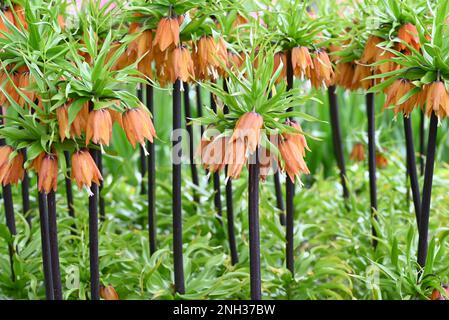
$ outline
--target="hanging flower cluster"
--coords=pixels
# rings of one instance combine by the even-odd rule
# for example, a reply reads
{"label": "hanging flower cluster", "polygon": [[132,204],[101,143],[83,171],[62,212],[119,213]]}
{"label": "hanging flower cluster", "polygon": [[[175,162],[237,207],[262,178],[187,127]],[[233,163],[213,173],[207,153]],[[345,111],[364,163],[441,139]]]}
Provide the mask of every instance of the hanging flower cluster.
{"label": "hanging flower cluster", "polygon": [[[113,123],[117,123],[124,131],[133,148],[138,144],[145,148],[146,140],[153,142],[156,135],[150,114],[134,94],[136,85],[145,81],[136,71],[143,60],[128,61],[119,67],[121,58],[134,50],[144,53],[142,37],[128,36],[117,41],[111,32],[94,32],[91,22],[85,21],[80,34],[72,33],[80,38],[67,46],[67,41],[71,40],[62,27],[61,14],[50,15],[45,12],[34,12],[29,4],[21,12],[19,26],[8,23],[9,15],[2,14],[3,25],[0,40],[4,49],[0,54],[3,64],[1,96],[7,117],[0,133],[7,141],[8,145],[1,147],[0,166],[0,181],[4,184],[16,183],[23,178],[25,169],[37,171],[39,191],[48,193],[57,189],[60,162],[66,150],[71,153],[71,177],[80,188],[90,189],[92,183],[100,184],[103,178],[89,149],[108,147],[112,140]],[[86,17],[99,16],[110,21],[118,7],[113,8],[91,3],[82,10],[96,10],[97,16],[89,12]],[[47,38],[51,48],[40,48],[40,37]],[[40,57],[25,55],[21,52],[42,52]],[[27,149],[27,161],[25,161],[22,149]]]}
{"label": "hanging flower cluster", "polygon": [[[341,41],[336,41],[331,47],[335,64],[335,83],[348,90],[354,90],[361,89],[368,90],[379,82],[380,77],[372,78],[372,76],[382,74],[384,79],[389,73],[399,69],[399,65],[393,60],[396,56],[393,51],[408,55],[414,50],[420,50],[421,46],[416,23],[418,17],[423,15],[422,4],[417,2],[407,1],[378,0],[373,2],[371,6],[363,6],[360,2],[357,6],[355,12],[350,13],[354,23],[346,28],[340,37]],[[402,111],[408,112],[401,107]],[[354,13],[359,14],[354,17]]]}
{"label": "hanging flower cluster", "polygon": [[[261,50],[246,53],[244,63],[245,69],[240,72],[233,72],[228,69],[227,91],[223,90],[216,84],[204,84],[217,98],[219,108],[216,113],[211,111],[199,121],[209,126],[203,137],[200,146],[199,152],[203,166],[211,172],[217,172],[228,166],[227,177],[234,179],[239,178],[244,166],[254,161],[256,152],[261,168],[261,179],[265,180],[266,176],[281,168],[289,177],[293,181],[302,174],[308,174],[309,170],[304,160],[308,146],[299,123],[288,119],[289,116],[304,116],[299,112],[285,112],[291,107],[308,98],[297,90],[287,91],[285,81],[280,82],[277,90],[270,95],[270,91],[281,73],[282,64],[272,78],[272,71],[275,64],[274,52]],[[256,60],[265,62],[256,66],[250,62]],[[222,109],[225,104],[229,110],[228,114],[224,114]]]}
{"label": "hanging flower cluster", "polygon": [[[323,32],[330,22],[324,15],[318,19],[312,8],[312,2],[306,1],[277,1],[270,10],[264,13],[263,21],[267,23],[266,32],[268,36],[274,37],[281,47],[281,51],[276,53],[277,57],[275,66],[277,67],[281,61],[284,65],[279,81],[287,76],[287,60],[290,56],[294,76],[299,79],[305,79],[309,80],[312,86],[317,89],[323,87],[327,87],[333,84],[335,76],[331,60],[325,46],[325,38]],[[290,54],[286,53],[290,50]]]}
{"label": "hanging flower cluster", "polygon": [[149,78],[153,77],[151,65],[154,60],[156,72],[155,80],[163,87],[174,83],[178,80],[182,82],[190,82],[194,80],[217,80],[219,76],[223,74],[223,66],[227,66],[228,58],[227,45],[219,34],[215,33],[216,23],[211,17],[212,12],[218,8],[220,4],[210,4],[207,0],[203,3],[205,10],[194,10],[202,5],[201,3],[191,3],[187,2],[173,3],[169,1],[160,1],[160,3],[154,3],[141,0],[133,1],[128,11],[132,16],[132,22],[129,28],[129,35],[139,34],[124,53],[127,63],[138,61],[139,71]]}
{"label": "hanging flower cluster", "polygon": [[[417,28],[417,26],[427,25],[427,17],[415,21],[422,21],[416,24],[408,23],[401,24],[397,32],[397,37],[392,40],[393,45],[387,46],[386,41],[378,45],[378,50],[385,50],[393,56],[383,61],[397,65],[393,70],[386,70],[378,75],[372,76],[372,79],[385,79],[371,90],[374,91],[384,91],[387,95],[385,106],[394,106],[395,113],[402,112],[407,116],[416,108],[422,108],[429,117],[433,112],[441,119],[449,116],[449,96],[446,84],[447,78],[449,61],[447,59],[447,48],[443,43],[448,31],[444,7],[442,3],[437,8],[437,12],[432,22],[434,27],[431,35],[426,28]],[[415,10],[415,14],[420,12]]]}

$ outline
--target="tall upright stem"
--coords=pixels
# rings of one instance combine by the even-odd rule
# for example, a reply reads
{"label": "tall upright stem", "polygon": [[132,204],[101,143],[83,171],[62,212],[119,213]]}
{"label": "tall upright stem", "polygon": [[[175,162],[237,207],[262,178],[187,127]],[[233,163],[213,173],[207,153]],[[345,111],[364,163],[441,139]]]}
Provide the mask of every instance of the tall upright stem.
{"label": "tall upright stem", "polygon": [[407,171],[410,178],[410,182],[411,186],[416,219],[418,228],[420,223],[420,217],[421,205],[419,185],[416,164],[415,152],[414,148],[412,127],[410,115],[409,117],[403,116],[406,145],[407,167]]}
{"label": "tall upright stem", "polygon": [[[193,184],[198,187],[199,185],[199,181],[198,176],[197,167],[194,160],[194,140],[193,127],[191,121],[192,116],[191,112],[190,97],[189,95],[190,91],[189,84],[184,82],[184,106],[185,116],[186,128],[189,135],[189,157],[190,165],[192,180]],[[194,188],[193,192],[194,198],[195,203],[199,203],[199,198],[198,193]]]}
{"label": "tall upright stem", "polygon": [[[377,220],[377,195],[376,172],[376,154],[375,150],[376,146],[375,135],[375,97],[373,93],[367,93],[366,96],[367,113],[368,123],[368,147],[369,173],[370,195],[370,211],[373,218]],[[372,243],[375,248],[377,247],[377,233],[373,224],[372,229],[372,233],[373,239]]]}
{"label": "tall upright stem", "polygon": [[[99,209],[100,218],[103,222],[105,218],[105,201],[102,192],[104,184],[104,180],[100,181],[100,182],[98,194],[99,208]],[[103,156],[101,151],[97,151],[96,154],[96,163],[99,170],[103,177],[104,177],[103,164]]]}
{"label": "tall upright stem", "polygon": [[[99,262],[99,257],[98,224],[98,208],[99,186],[93,182],[90,189],[91,189],[92,194],[89,198],[89,243],[90,265],[90,280],[91,300],[100,300],[100,285]],[[94,149],[90,149],[91,156],[96,161],[98,167],[98,156],[96,155],[100,152]]]}
{"label": "tall upright stem", "polygon": [[278,170],[273,176],[274,184],[275,185],[276,203],[277,207],[280,211],[281,212],[279,216],[281,225],[285,226],[286,224],[285,208],[283,196],[282,187],[280,180],[280,175]]}
{"label": "tall upright stem", "polygon": [[436,142],[438,126],[438,118],[433,112],[430,119],[429,131],[426,160],[424,180],[420,221],[419,228],[418,255],[418,264],[423,268],[425,267],[428,247],[428,234],[430,211],[432,187],[433,181],[434,167],[436,148]]}
{"label": "tall upright stem", "polygon": [[259,191],[260,169],[258,151],[257,149],[254,155],[254,160],[250,162],[249,167],[248,203],[249,233],[249,245],[250,267],[250,276],[251,298],[253,300],[261,300],[261,276],[260,253],[260,241],[259,218]]}
{"label": "tall upright stem", "polygon": [[[226,205],[227,225],[228,237],[231,259],[231,264],[233,265],[237,264],[239,260],[238,255],[236,242],[234,222],[233,199],[233,194],[232,179],[228,179],[225,187],[226,199]],[[223,79],[223,88],[226,93],[228,90],[226,79]],[[229,108],[225,104],[224,109],[225,114],[229,113]],[[227,176],[228,167],[225,166],[225,172]]]}
{"label": "tall upright stem", "polygon": [[[182,206],[181,183],[182,176],[181,175],[181,160],[182,152],[181,145],[182,139],[181,135],[176,134],[176,139],[173,140],[173,178],[172,182],[173,212],[173,243],[174,265],[175,287],[175,291],[181,294],[185,293],[183,262],[183,253],[182,246],[183,248],[182,231]],[[173,92],[173,132],[176,133],[181,127],[181,95],[180,88],[181,84],[179,80],[177,80],[174,85]],[[175,150],[177,150],[178,154],[174,154]]]}
{"label": "tall upright stem", "polygon": [[[147,168],[147,157],[146,157],[144,148],[141,145],[139,149],[140,151],[140,163],[141,183],[140,193],[141,195],[145,195],[147,193],[146,188],[146,186],[144,182],[144,178],[146,174]],[[141,86],[139,85],[137,92],[138,99],[142,102],[143,102],[143,90]]]}
{"label": "tall upright stem", "polygon": [[[196,85],[196,95],[197,113],[197,117],[202,117],[203,114],[202,109],[202,100],[201,91],[201,87],[198,83],[198,85]],[[200,131],[201,129],[201,136],[202,136],[204,132],[204,128],[201,124]]]}
{"label": "tall upright stem", "polygon": [[50,247],[52,270],[52,275],[54,298],[56,300],[62,300],[62,287],[60,269],[60,267],[58,241],[57,220],[56,207],[55,192],[51,191],[51,192],[47,194],[48,218],[49,229]]}
{"label": "tall upright stem", "polygon": [[[31,226],[32,218],[31,214],[29,213],[30,209],[29,188],[29,177],[27,172],[24,172],[24,177],[22,181],[22,187],[21,189],[22,197],[23,215],[26,216],[26,219],[29,225],[30,226]],[[24,161],[28,160],[27,159],[27,154],[26,149],[22,149],[21,152],[22,152],[24,157]]]}
{"label": "tall upright stem", "polygon": [[[69,216],[73,218],[75,217],[74,207],[73,196],[72,183],[70,178],[67,173],[65,177],[66,195],[68,208],[69,212]],[[70,155],[68,151],[64,151],[64,155],[67,169],[68,173],[71,167],[71,162]]]}
{"label": "tall upright stem", "polygon": [[52,272],[51,253],[50,246],[49,223],[48,214],[47,197],[44,192],[38,192],[39,216],[40,221],[41,237],[42,255],[42,259],[44,275],[44,281],[46,296],[46,300],[54,300],[54,289],[52,277]]}
{"label": "tall upright stem", "polygon": [[420,158],[419,156],[420,162],[420,175],[422,176],[424,173],[424,164],[425,144],[425,115],[423,110],[420,110],[420,133],[419,137],[420,141]]}
{"label": "tall upright stem", "polygon": [[[213,174],[214,197],[214,203],[218,220],[221,225],[223,224],[222,217],[222,206],[221,193],[220,178],[220,174],[218,171],[214,173]],[[212,110],[215,112],[217,111],[216,104],[213,94],[211,92],[210,97],[210,102]]]}
{"label": "tall upright stem", "polygon": [[340,122],[338,108],[338,103],[335,86],[331,86],[328,88],[328,92],[330,111],[330,116],[335,156],[340,172],[341,183],[343,192],[343,198],[347,199],[349,197],[349,193],[348,188],[346,182],[346,171],[342,140],[341,133]]}
{"label": "tall upright stem", "polygon": [[[156,184],[156,166],[155,149],[154,143],[147,142],[147,149],[149,153],[148,160],[148,222],[149,238],[150,254],[153,254],[156,250],[157,247],[156,242],[156,209],[155,202],[156,196],[155,192]],[[150,85],[146,85],[146,103],[147,107],[153,116],[153,123],[155,118],[153,103],[154,98],[153,95],[153,87]]]}
{"label": "tall upright stem", "polygon": [[[286,181],[286,264],[287,268],[292,274],[294,277],[294,204],[295,184],[291,179],[287,178]],[[293,89],[293,73],[292,58],[291,49],[287,53],[287,90]],[[292,111],[291,107],[288,111]]]}

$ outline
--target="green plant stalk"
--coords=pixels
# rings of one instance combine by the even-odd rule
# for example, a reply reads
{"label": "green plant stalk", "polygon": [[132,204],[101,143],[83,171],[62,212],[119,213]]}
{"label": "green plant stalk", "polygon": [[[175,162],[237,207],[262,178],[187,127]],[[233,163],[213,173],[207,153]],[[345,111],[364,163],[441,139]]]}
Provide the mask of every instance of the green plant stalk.
{"label": "green plant stalk", "polygon": [[[100,286],[99,263],[99,253],[98,230],[98,204],[99,186],[93,182],[91,186],[91,191],[92,193],[89,197],[89,246],[90,268],[90,282],[91,300],[100,300]],[[94,149],[90,149],[90,152],[94,160],[98,163],[98,159],[97,155],[98,151]]]}
{"label": "green plant stalk", "polygon": [[[190,92],[190,88],[188,83],[183,83],[184,91],[183,95],[184,101],[184,106],[186,129],[189,136],[189,157],[191,173],[192,182],[197,188],[199,185],[199,183],[197,167],[194,160],[194,140],[193,127],[191,122],[192,116],[191,111],[190,98],[189,94]],[[196,189],[193,189],[193,195],[195,203],[199,203],[199,197]]]}
{"label": "green plant stalk", "polygon": [[[227,179],[225,188],[226,198],[226,207],[227,227],[228,235],[229,247],[231,258],[231,264],[236,265],[239,261],[235,232],[234,219],[233,192],[232,179]],[[223,79],[223,88],[226,93],[228,90],[226,79]],[[229,109],[225,104],[224,109],[225,114],[229,113]],[[226,164],[225,169],[225,173],[227,177],[228,166]]]}
{"label": "green plant stalk", "polygon": [[[155,194],[156,186],[156,158],[154,140],[153,143],[147,142],[147,149],[149,153],[147,164],[148,166],[148,186],[147,190],[148,196],[148,231],[150,255],[156,251],[157,247],[156,238],[157,238],[156,217],[156,192]],[[154,94],[152,85],[146,85],[146,105],[150,112],[153,116],[153,122],[155,116],[153,102],[154,104]]]}
{"label": "green plant stalk", "polygon": [[[223,225],[222,212],[221,188],[220,178],[220,174],[218,171],[213,173],[213,177],[214,197],[214,201],[216,212],[218,222],[219,221],[220,225]],[[214,97],[214,96],[211,92],[210,97],[210,101],[211,109],[215,112],[217,111],[216,104]]]}
{"label": "green plant stalk", "polygon": [[[173,255],[174,267],[175,291],[180,294],[184,294],[185,291],[183,257],[182,220],[182,200],[181,187],[182,177],[181,164],[174,161],[174,153],[173,156],[173,163],[172,168],[173,172],[172,183],[172,192],[173,228]],[[173,86],[173,133],[182,128],[181,127],[181,90],[180,92],[181,83],[178,79]],[[181,158],[182,149],[181,148],[182,137],[180,135],[177,141],[173,140],[173,151],[178,145],[180,153],[175,156]]]}
{"label": "green plant stalk", "polygon": [[[24,177],[22,181],[21,191],[22,197],[22,211],[30,227],[31,227],[32,221],[32,217],[29,211],[30,211],[30,207],[29,188],[29,184],[30,182],[28,172],[24,172]],[[24,160],[25,162],[27,158],[27,154],[26,149],[23,149],[19,152],[23,152]]]}
{"label": "green plant stalk", "polygon": [[[286,182],[286,264],[287,268],[291,273],[294,278],[294,210],[294,206],[295,184],[291,179],[287,177]],[[287,89],[289,90],[293,89],[293,76],[292,55],[290,49],[287,53]],[[289,112],[293,110],[290,108]]]}
{"label": "green plant stalk", "polygon": [[346,181],[346,168],[344,156],[343,151],[343,147],[341,133],[339,114],[338,107],[338,103],[335,86],[330,86],[328,89],[329,104],[330,110],[330,116],[332,132],[333,143],[335,156],[336,161],[340,171],[340,176],[343,193],[343,198],[345,199],[349,198],[349,192]]}
{"label": "green plant stalk", "polygon": [[[70,217],[75,218],[74,204],[73,201],[73,192],[71,179],[68,173],[65,176],[66,195],[68,208]],[[70,169],[71,167],[71,162],[70,155],[68,151],[64,151],[64,155],[66,163],[67,171],[67,173]],[[74,224],[73,227],[77,227]]]}
{"label": "green plant stalk", "polygon": [[42,260],[44,275],[44,281],[46,296],[46,300],[54,300],[54,291],[52,275],[51,251],[50,247],[49,224],[48,214],[47,197],[44,192],[38,192],[39,216],[40,222],[41,238],[42,256]]}
{"label": "green plant stalk", "polygon": [[59,253],[58,240],[57,217],[56,212],[56,205],[55,192],[51,190],[51,192],[47,194],[48,221],[50,246],[51,262],[52,277],[54,298],[56,300],[62,300],[62,287],[60,269]]}
{"label": "green plant stalk", "polygon": [[[147,161],[144,148],[141,145],[139,149],[140,153],[140,164],[141,184],[140,193],[141,195],[145,195],[147,193],[146,188],[144,181],[144,178],[146,174],[147,170]],[[138,84],[137,92],[137,96],[140,101],[143,102],[143,91],[142,87]]]}
{"label": "green plant stalk", "polygon": [[421,212],[419,228],[418,255],[417,261],[420,267],[424,268],[426,264],[428,247],[428,234],[430,211],[432,189],[434,169],[436,148],[436,140],[438,128],[438,118],[433,111],[430,120],[428,141],[424,181]]}
{"label": "green plant stalk", "polygon": [[258,149],[256,149],[254,156],[254,162],[249,164],[248,202],[249,239],[250,272],[251,300],[261,300],[262,296],[261,291],[261,276],[260,253],[260,233],[259,210],[259,191],[260,171],[260,167],[258,153]]}
{"label": "green plant stalk", "polygon": [[404,126],[406,145],[407,169],[410,180],[415,211],[416,221],[419,229],[420,219],[421,205],[419,185],[417,170],[416,165],[415,153],[413,139],[413,134],[410,116],[406,117],[405,115],[403,118],[404,122]]}
{"label": "green plant stalk", "polygon": [[[369,175],[370,197],[370,211],[371,217],[377,220],[377,194],[376,171],[376,157],[375,124],[375,97],[373,93],[366,93],[366,101],[368,124],[368,155]],[[372,235],[373,239],[372,242],[374,248],[378,247],[377,246],[377,233],[373,224],[372,229]]]}

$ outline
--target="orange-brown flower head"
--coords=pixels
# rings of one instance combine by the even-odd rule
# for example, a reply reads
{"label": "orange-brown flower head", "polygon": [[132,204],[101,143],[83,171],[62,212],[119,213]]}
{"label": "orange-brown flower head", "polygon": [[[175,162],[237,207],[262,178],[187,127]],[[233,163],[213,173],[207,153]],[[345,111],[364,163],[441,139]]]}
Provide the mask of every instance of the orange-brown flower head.
{"label": "orange-brown flower head", "polygon": [[238,179],[242,170],[248,159],[248,149],[246,143],[241,139],[236,139],[234,140],[229,140],[226,146],[225,153],[225,157],[224,162],[228,167],[227,177],[233,179]]}
{"label": "orange-brown flower head", "polygon": [[67,137],[70,137],[69,128],[69,126],[68,121],[69,123],[68,114],[68,105],[64,105],[56,109],[56,114],[58,123],[59,131],[59,135],[62,143]]}
{"label": "orange-brown flower head", "polygon": [[247,112],[239,118],[235,126],[233,135],[230,140],[230,142],[237,140],[242,140],[246,145],[247,143],[248,150],[251,154],[255,152],[259,144],[261,131],[263,124],[263,117],[255,112]]}
{"label": "orange-brown flower head", "polygon": [[260,148],[259,154],[260,174],[260,178],[262,181],[266,181],[267,176],[275,174],[278,170],[278,160],[276,156],[267,149],[263,148]]}
{"label": "orange-brown flower head", "polygon": [[419,108],[424,108],[427,98],[427,94],[429,86],[428,85],[424,85],[421,89],[415,96],[415,106]]}
{"label": "orange-brown flower head", "polygon": [[[78,112],[70,126],[70,136],[73,137],[80,137],[82,133],[87,131],[87,126],[89,115],[89,106],[87,102],[80,108],[82,109]],[[69,109],[71,106],[71,102],[68,106]]]}
{"label": "orange-brown flower head", "polygon": [[138,37],[134,40],[130,44],[127,50],[127,54],[130,61],[134,62],[141,58],[138,64],[137,69],[147,77],[152,78],[152,72],[151,63],[153,59],[153,34],[152,30],[147,30],[141,31],[140,27],[136,22],[130,25],[128,33],[131,34],[140,33]]}
{"label": "orange-brown flower head", "polygon": [[224,136],[216,136],[210,140],[203,138],[201,142],[200,148],[201,160],[203,167],[213,173],[221,171],[223,169],[225,162],[225,152],[229,138]]}
{"label": "orange-brown flower head", "polygon": [[[398,38],[410,46],[417,50],[420,50],[420,46],[421,48],[417,27],[410,23],[407,23],[400,27],[398,31]],[[409,53],[410,53],[410,49],[403,43],[399,42],[398,44],[397,42],[397,50],[402,52]]]}
{"label": "orange-brown flower head", "polygon": [[306,73],[309,68],[313,69],[314,68],[312,59],[308,48],[306,47],[296,47],[292,49],[291,54],[293,71],[295,76],[302,79]]}
{"label": "orange-brown flower head", "polygon": [[140,106],[140,107],[132,109],[127,110],[123,115],[123,128],[126,134],[127,138],[134,148],[138,142],[144,149],[146,154],[148,154],[145,149],[145,139],[147,139],[153,144],[153,138],[157,136],[149,113],[144,107]]}
{"label": "orange-brown flower head", "polygon": [[278,78],[276,79],[276,83],[280,83],[282,80],[286,78],[287,58],[284,52],[279,52],[274,55],[274,62],[273,75],[277,72],[282,62],[282,69],[280,73]]}
{"label": "orange-brown flower head", "polygon": [[314,55],[313,60],[313,68],[309,67],[307,72],[312,85],[315,88],[319,88],[323,86],[327,87],[331,85],[333,81],[334,75],[333,67],[328,55],[325,51],[321,50]]}
{"label": "orange-brown flower head", "polygon": [[367,41],[365,45],[364,51],[361,58],[361,62],[364,64],[372,64],[376,62],[379,56],[382,49],[377,46],[384,41],[380,38],[376,36],[370,36]]}
{"label": "orange-brown flower head", "polygon": [[23,179],[24,175],[24,170],[23,166],[24,162],[24,157],[22,152],[18,152],[14,157],[15,158],[10,159],[13,149],[9,146],[0,147],[0,183],[3,185],[16,184]]}
{"label": "orange-brown flower head", "polygon": [[167,71],[169,72],[171,81],[173,84],[176,80],[180,80],[182,82],[190,82],[194,77],[195,73],[193,61],[190,53],[188,49],[184,46],[180,46],[169,52],[169,60],[167,64]]}
{"label": "orange-brown flower head", "polygon": [[232,71],[237,71],[241,70],[242,66],[244,62],[244,57],[243,59],[242,54],[238,54],[230,51],[228,51],[228,62],[227,67]]}
{"label": "orange-brown flower head", "polygon": [[369,89],[373,86],[374,82],[373,80],[367,79],[365,79],[373,75],[373,71],[371,67],[366,65],[360,64],[356,64],[354,73],[353,84],[354,88],[361,88],[365,90]]}
{"label": "orange-brown flower head", "polygon": [[348,90],[353,90],[357,89],[357,85],[355,85],[353,81],[354,79],[355,70],[356,66],[353,62],[347,62],[343,63],[339,63],[336,65],[335,72],[335,84],[336,84]]}
{"label": "orange-brown flower head", "polygon": [[86,146],[91,141],[96,144],[104,145],[109,146],[112,135],[112,119],[110,114],[107,109],[90,110],[87,124],[86,135]]}
{"label": "orange-brown flower head", "polygon": [[[123,69],[131,64],[137,60],[137,52],[134,57],[133,55],[134,51],[130,52],[127,50],[121,54],[115,62],[112,68],[112,70],[119,70]],[[112,43],[109,51],[107,55],[106,62],[109,62],[110,60],[123,45],[119,42],[117,41],[113,43]],[[91,58],[85,53],[80,53],[82,52],[78,53],[83,56],[86,60],[86,62],[90,64],[91,62]]]}
{"label": "orange-brown flower head", "polygon": [[376,167],[379,169],[385,169],[388,165],[388,159],[381,153],[376,153]]}
{"label": "orange-brown flower head", "polygon": [[16,91],[17,98],[16,102],[17,102],[19,106],[24,107],[26,103],[25,97],[24,99],[23,95],[27,97],[29,101],[34,101],[36,95],[33,91],[29,90],[30,80],[30,73],[27,67],[26,66],[22,66],[22,67],[18,69],[16,73],[14,75],[14,82],[17,88],[19,89],[22,95],[20,95],[19,92]]}
{"label": "orange-brown flower head", "polygon": [[396,107],[394,110],[396,114],[399,112],[403,112],[407,116],[412,112],[415,105],[415,98],[412,97],[405,101],[401,103],[399,103],[402,98],[412,90],[414,89],[414,85],[408,80],[404,79],[398,79],[387,89],[386,96],[387,96],[386,101],[384,107],[387,107],[392,105]]}
{"label": "orange-brown flower head", "polygon": [[283,169],[288,175],[292,182],[294,182],[296,177],[299,177],[301,173],[309,174],[310,172],[304,160],[306,150],[310,150],[308,146],[304,135],[300,133],[302,130],[299,124],[295,121],[290,121],[290,120],[286,123],[295,129],[299,132],[287,133],[282,134],[278,138],[278,148],[281,156],[283,160]]}
{"label": "orange-brown flower head", "polygon": [[207,80],[211,79],[216,80],[220,74],[224,75],[224,68],[222,67],[228,65],[228,57],[226,45],[223,38],[215,39],[211,36],[202,36],[197,42],[192,53],[195,69],[195,74],[198,80]]}
{"label": "orange-brown flower head", "polygon": [[426,88],[427,92],[426,107],[426,113],[429,117],[433,111],[440,119],[448,116],[449,112],[449,95],[445,87],[444,82],[440,81],[435,81]]}
{"label": "orange-brown flower head", "polygon": [[398,64],[391,60],[391,59],[395,57],[395,55],[391,52],[384,50],[380,50],[376,59],[376,61],[384,61],[375,67],[376,71],[376,73],[381,74],[382,74],[394,71],[400,68]]}
{"label": "orange-brown flower head", "polygon": [[57,187],[58,169],[58,159],[56,154],[44,154],[36,163],[37,168],[38,180],[38,190],[47,194],[52,191],[56,191]]}
{"label": "orange-brown flower head", "polygon": [[106,286],[100,286],[100,297],[105,300],[120,300],[118,295],[115,289],[110,285]]}
{"label": "orange-brown flower head", "polygon": [[361,143],[356,143],[353,147],[352,151],[350,155],[350,160],[358,162],[364,161],[365,159],[365,149],[363,144]]}
{"label": "orange-brown flower head", "polygon": [[90,193],[90,188],[93,182],[99,185],[101,180],[103,180],[102,176],[96,164],[91,155],[87,149],[82,149],[72,154],[71,158],[72,162],[71,178],[75,181],[79,189],[86,187]]}
{"label": "orange-brown flower head", "polygon": [[10,157],[13,152],[14,151],[12,147],[6,145],[0,147],[0,182],[4,180],[2,179],[6,176],[9,169]]}
{"label": "orange-brown flower head", "polygon": [[25,171],[23,166],[24,164],[24,156],[22,152],[18,152],[16,156],[12,159],[9,162],[9,167],[2,181],[3,185],[14,184],[18,184],[20,180],[21,181],[23,180]]}
{"label": "orange-brown flower head", "polygon": [[120,112],[112,109],[108,109],[109,113],[110,113],[113,124],[116,123],[121,127],[123,128],[123,114]]}
{"label": "orange-brown flower head", "polygon": [[162,52],[166,50],[171,46],[178,46],[180,42],[180,27],[178,19],[174,17],[165,17],[160,20],[157,27],[155,36],[153,46],[158,47]]}
{"label": "orange-brown flower head", "polygon": [[14,18],[15,22],[15,26],[19,29],[23,28],[22,27],[26,30],[28,30],[28,25],[25,18],[25,9],[22,7],[18,5],[14,5],[14,7],[13,7],[17,17]]}
{"label": "orange-brown flower head", "polygon": [[[1,17],[0,20],[0,31],[4,32],[5,33],[9,32],[9,30],[7,26],[6,25],[5,21],[8,20],[10,23],[15,24],[15,21],[14,16],[10,8],[8,8],[3,11],[3,13],[4,17]],[[2,38],[6,37],[1,33],[0,32],[0,37]]]}
{"label": "orange-brown flower head", "polygon": [[[435,289],[432,292],[430,299],[431,300],[446,300],[448,299],[444,297],[439,290]],[[445,291],[446,295],[449,296],[449,287],[444,285],[442,287],[443,291]]]}

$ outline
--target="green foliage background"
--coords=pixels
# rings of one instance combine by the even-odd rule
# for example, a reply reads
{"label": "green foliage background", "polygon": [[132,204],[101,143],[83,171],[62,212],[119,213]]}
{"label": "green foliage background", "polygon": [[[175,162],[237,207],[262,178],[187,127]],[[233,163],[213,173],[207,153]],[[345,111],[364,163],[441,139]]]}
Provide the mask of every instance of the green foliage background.
{"label": "green foliage background", "polygon": [[[271,178],[261,186],[261,242],[263,297],[269,299],[424,299],[443,282],[449,282],[449,245],[446,239],[449,234],[447,204],[449,197],[446,189],[449,181],[446,122],[440,128],[437,165],[431,210],[429,260],[423,276],[418,284],[416,258],[417,230],[405,174],[402,119],[395,120],[391,110],[382,110],[383,99],[380,95],[377,102],[377,125],[378,149],[386,154],[389,164],[387,168],[378,172],[379,222],[375,224],[379,235],[378,251],[372,250],[367,164],[347,162],[351,198],[347,206],[343,202],[332,149],[330,124],[317,122],[303,123],[303,129],[322,141],[308,139],[312,151],[306,160],[313,174],[303,179],[305,187],[297,190],[295,201],[295,260],[297,272],[294,279],[284,266],[284,230],[279,221],[279,213],[275,205],[274,187]],[[171,99],[168,91],[157,91],[155,101],[155,124],[160,139],[156,141],[157,163],[157,203],[158,251],[150,257],[148,243],[146,197],[140,195],[139,153],[130,147],[120,128],[115,128],[112,146],[105,156],[105,188],[103,192],[107,206],[107,216],[100,228],[100,266],[102,283],[113,285],[122,299],[249,299],[249,291],[247,198],[246,169],[240,180],[234,182],[235,227],[240,261],[235,267],[230,264],[224,219],[224,228],[217,220],[214,209],[212,188],[203,170],[199,170],[202,184],[196,189],[191,182],[189,165],[183,166],[184,248],[186,295],[178,296],[173,291],[171,243],[171,168],[170,155]],[[20,187],[13,187],[17,222],[18,235],[11,239],[5,225],[3,203],[0,207],[0,297],[6,299],[44,299],[44,293],[35,177],[31,177],[31,195],[33,224],[30,230],[21,214]],[[86,299],[89,293],[88,218],[86,191],[75,192],[76,220],[68,216],[62,175],[57,197],[59,238],[64,297],[68,299]],[[365,141],[366,119],[363,94],[349,94],[339,91],[340,113],[346,160],[354,142]],[[325,92],[321,96],[323,103],[296,107],[322,120],[328,120],[329,109]],[[20,251],[13,257],[17,282],[11,281],[7,242],[14,241]],[[418,143],[419,110],[414,112],[413,121],[417,147]],[[202,196],[199,204],[193,201],[193,189]],[[209,98],[204,91],[203,102],[209,104]],[[194,106],[195,97],[192,90],[191,97]],[[222,187],[224,205],[224,184]]]}

